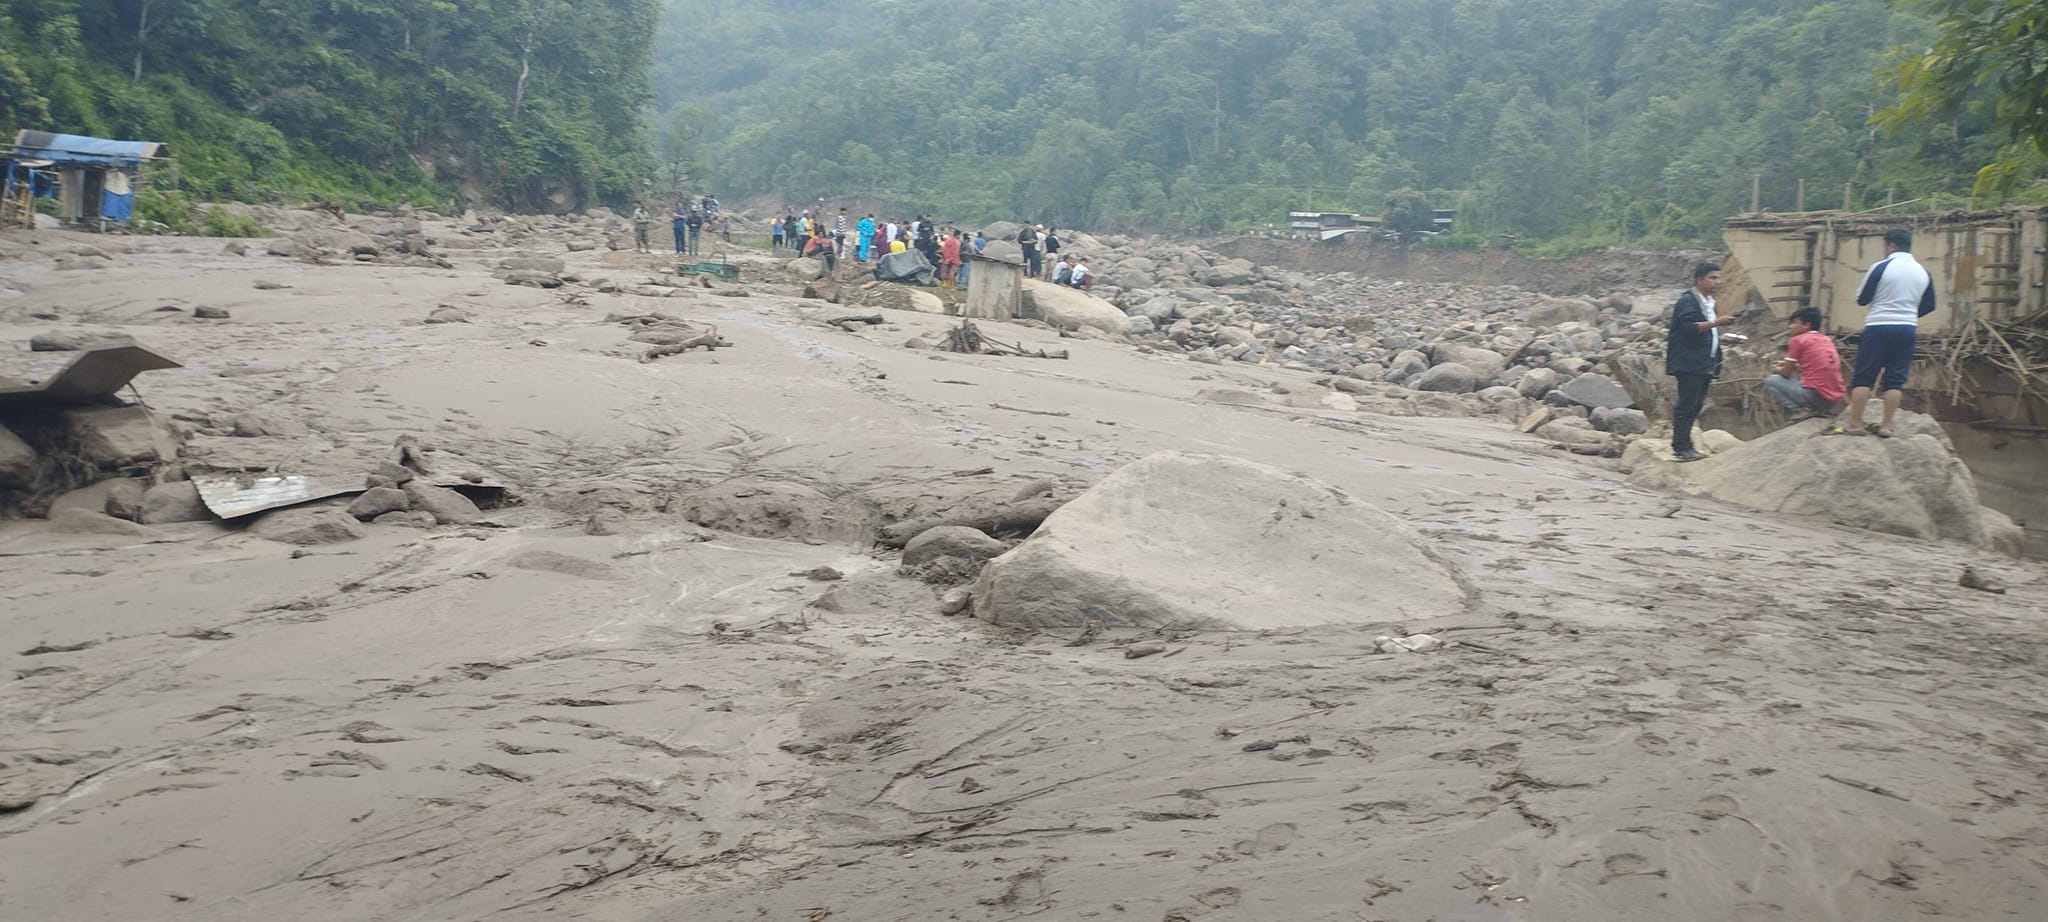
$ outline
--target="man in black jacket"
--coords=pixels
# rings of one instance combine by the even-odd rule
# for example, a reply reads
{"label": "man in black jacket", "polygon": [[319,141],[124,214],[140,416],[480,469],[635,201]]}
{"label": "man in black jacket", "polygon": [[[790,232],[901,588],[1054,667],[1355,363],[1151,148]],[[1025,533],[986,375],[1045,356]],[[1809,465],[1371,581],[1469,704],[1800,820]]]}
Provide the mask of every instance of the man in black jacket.
{"label": "man in black jacket", "polygon": [[1721,284],[1719,266],[1703,261],[1694,268],[1694,288],[1680,295],[1674,307],[1667,338],[1666,373],[1676,378],[1678,393],[1674,404],[1672,446],[1675,460],[1682,463],[1706,458],[1692,444],[1693,426],[1704,404],[1708,389],[1722,364],[1718,329],[1731,325],[1734,317],[1718,317],[1713,296]]}

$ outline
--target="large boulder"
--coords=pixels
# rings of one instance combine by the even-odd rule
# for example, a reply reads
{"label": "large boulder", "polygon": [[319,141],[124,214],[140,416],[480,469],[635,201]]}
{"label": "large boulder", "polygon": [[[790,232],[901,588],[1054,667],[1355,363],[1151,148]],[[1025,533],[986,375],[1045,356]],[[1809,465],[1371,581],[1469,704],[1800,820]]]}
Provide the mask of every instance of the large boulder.
{"label": "large boulder", "polygon": [[1023,303],[1027,314],[1057,327],[1072,329],[1090,327],[1121,339],[1129,329],[1129,320],[1123,312],[1109,303],[1078,290],[1027,278],[1023,283]]}
{"label": "large boulder", "polygon": [[1207,628],[1256,630],[1336,623],[1379,622],[1446,616],[1466,610],[1471,593],[1457,570],[1397,518],[1322,483],[1261,464],[1220,456],[1166,451],[1126,466],[1048,517],[1027,541],[986,566],[974,594],[975,615],[993,623],[1033,627],[1182,625]]}
{"label": "large boulder", "polygon": [[1938,423],[1920,413],[1900,413],[1892,440],[1867,436],[1825,435],[1819,421],[1785,427],[1748,442],[1734,443],[1703,461],[1676,466],[1661,462],[1649,451],[1623,458],[1633,483],[1710,497],[1748,508],[1823,518],[1854,527],[1922,539],[1947,539],[1989,547],[1997,538],[1987,526],[1972,475],[1953,450]]}

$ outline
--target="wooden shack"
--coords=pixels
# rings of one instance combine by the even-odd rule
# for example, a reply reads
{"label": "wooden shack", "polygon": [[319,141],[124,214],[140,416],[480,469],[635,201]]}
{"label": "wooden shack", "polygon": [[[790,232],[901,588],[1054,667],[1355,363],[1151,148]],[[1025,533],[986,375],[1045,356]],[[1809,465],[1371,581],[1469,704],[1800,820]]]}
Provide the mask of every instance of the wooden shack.
{"label": "wooden shack", "polygon": [[168,166],[168,151],[158,142],[113,140],[23,129],[6,150],[6,217],[9,222],[31,220],[33,196],[54,197],[58,202],[59,218],[66,226],[103,230],[109,223],[124,224],[131,220],[136,194],[151,184],[153,168]]}
{"label": "wooden shack", "polygon": [[1021,299],[1024,266],[1017,262],[981,254],[969,253],[967,257],[968,271],[967,290],[963,316],[974,319],[1011,320],[1021,315]]}

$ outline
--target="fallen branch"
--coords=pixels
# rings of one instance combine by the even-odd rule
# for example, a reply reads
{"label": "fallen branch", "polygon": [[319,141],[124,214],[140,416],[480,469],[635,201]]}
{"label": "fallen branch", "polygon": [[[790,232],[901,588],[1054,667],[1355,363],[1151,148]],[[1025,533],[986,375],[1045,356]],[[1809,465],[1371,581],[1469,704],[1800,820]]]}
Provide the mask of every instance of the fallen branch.
{"label": "fallen branch", "polygon": [[823,321],[830,325],[836,326],[844,331],[852,332],[851,324],[859,324],[874,325],[884,323],[886,319],[878,315],[852,315],[833,318]]}
{"label": "fallen branch", "polygon": [[1064,411],[1047,411],[1022,408],[1010,406],[999,403],[990,403],[991,408],[1036,415],[1055,417],[1070,417],[1071,413]]}
{"label": "fallen branch", "polygon": [[640,358],[643,363],[665,356],[682,353],[700,346],[712,351],[721,346],[731,346],[720,338],[716,325],[708,325],[703,332],[674,344],[657,346],[650,349]]}

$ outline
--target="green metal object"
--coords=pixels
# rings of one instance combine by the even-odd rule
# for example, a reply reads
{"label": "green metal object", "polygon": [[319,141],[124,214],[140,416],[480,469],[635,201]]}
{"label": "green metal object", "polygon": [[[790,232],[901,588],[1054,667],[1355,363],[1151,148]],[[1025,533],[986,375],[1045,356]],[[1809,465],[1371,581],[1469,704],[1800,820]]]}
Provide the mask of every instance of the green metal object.
{"label": "green metal object", "polygon": [[715,262],[699,262],[691,264],[678,264],[677,271],[679,276],[709,275],[728,280],[738,279],[739,275],[739,267],[722,260]]}

